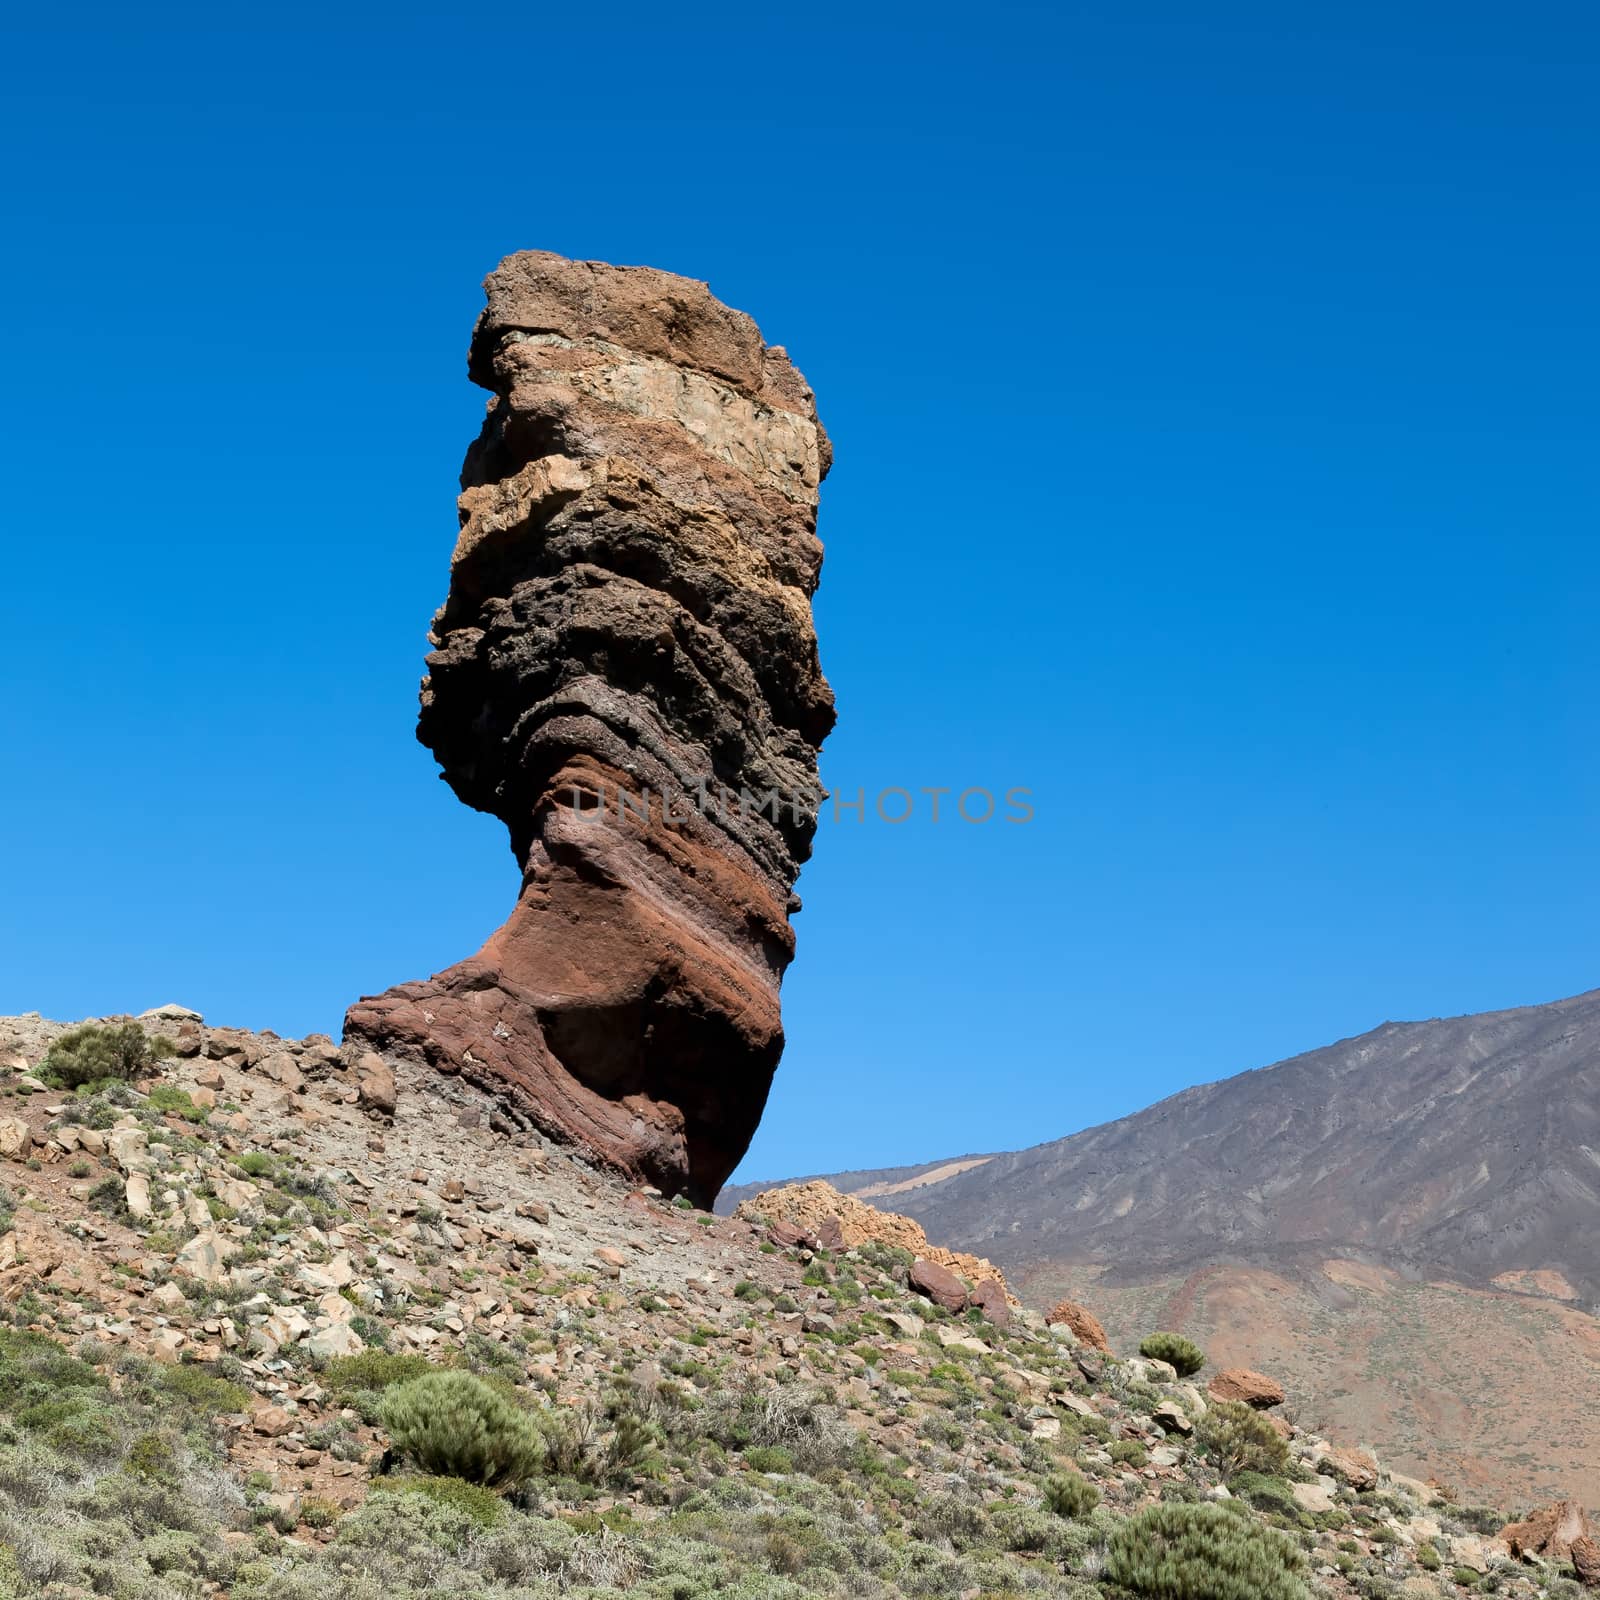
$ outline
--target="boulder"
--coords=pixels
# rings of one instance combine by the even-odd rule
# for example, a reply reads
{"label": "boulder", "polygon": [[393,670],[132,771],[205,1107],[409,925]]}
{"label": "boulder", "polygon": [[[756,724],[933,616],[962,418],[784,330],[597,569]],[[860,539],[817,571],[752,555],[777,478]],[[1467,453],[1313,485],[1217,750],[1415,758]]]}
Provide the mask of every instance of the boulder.
{"label": "boulder", "polygon": [[29,1124],[20,1117],[0,1117],[0,1157],[17,1160],[26,1159],[33,1141]]}
{"label": "boulder", "polygon": [[1166,1432],[1170,1434],[1188,1435],[1193,1432],[1194,1423],[1182,1407],[1174,1401],[1164,1401],[1155,1407],[1151,1414],[1153,1420]]}
{"label": "boulder", "polygon": [[203,1015],[198,1011],[174,1002],[170,1002],[148,1009],[140,1014],[138,1020],[142,1022],[159,1023],[186,1023],[199,1024],[203,1022]]}
{"label": "boulder", "polygon": [[1353,1489],[1364,1492],[1376,1488],[1379,1477],[1378,1463],[1370,1454],[1356,1449],[1329,1447],[1315,1463],[1319,1470],[1343,1482]]}
{"label": "boulder", "polygon": [[142,1127],[115,1127],[106,1136],[106,1149],[113,1162],[124,1172],[130,1171],[145,1161],[148,1155],[149,1135]]}
{"label": "boulder", "polygon": [[1227,1368],[1215,1374],[1208,1383],[1207,1394],[1212,1400],[1239,1402],[1258,1410],[1265,1410],[1282,1404],[1286,1397],[1284,1389],[1274,1380],[1258,1372],[1244,1368]]}
{"label": "boulder", "polygon": [[393,1119],[397,1109],[397,1088],[393,1070],[385,1060],[375,1052],[368,1051],[359,1056],[356,1066],[358,1102],[361,1107],[385,1119]]}
{"label": "boulder", "polygon": [[494,1090],[510,1115],[635,1180],[708,1206],[746,1149],[766,1102],[783,1044],[778,989],[794,949],[794,881],[811,848],[823,799],[816,754],[834,719],[833,696],[821,672],[810,606],[823,556],[815,531],[818,489],[831,457],[810,390],[782,348],[765,346],[754,322],[717,302],[703,283],[661,272],[523,251],[491,272],[469,355],[469,376],[493,394],[481,434],[467,452],[448,595],[434,622],[417,728],[461,801],[504,820],[520,870],[521,894],[508,921],[475,955],[435,976],[356,1003],[345,1017],[346,1044],[409,1057]]}
{"label": "boulder", "polygon": [[1098,1319],[1084,1307],[1069,1300],[1060,1300],[1047,1312],[1045,1318],[1047,1325],[1064,1325],[1078,1341],[1106,1354],[1110,1354],[1110,1345],[1104,1330]]}
{"label": "boulder", "polygon": [[1572,1541],[1569,1553],[1576,1578],[1587,1587],[1600,1587],[1600,1541],[1589,1535],[1581,1535]]}
{"label": "boulder", "polygon": [[995,1279],[985,1279],[977,1284],[970,1293],[969,1303],[982,1311],[1000,1330],[1009,1328],[1013,1319],[1012,1309],[1003,1286]]}
{"label": "boulder", "polygon": [[1329,1480],[1322,1480],[1315,1483],[1290,1483],[1290,1491],[1294,1499],[1303,1510],[1316,1514],[1331,1511],[1335,1505],[1335,1492]]}
{"label": "boulder", "polygon": [[202,1230],[181,1247],[174,1260],[174,1270],[205,1283],[219,1283],[227,1276],[227,1262],[239,1252],[240,1246],[214,1228]]}
{"label": "boulder", "polygon": [[965,1309],[967,1302],[967,1290],[963,1281],[947,1268],[923,1258],[918,1258],[911,1265],[908,1275],[909,1287],[951,1312],[957,1313]]}

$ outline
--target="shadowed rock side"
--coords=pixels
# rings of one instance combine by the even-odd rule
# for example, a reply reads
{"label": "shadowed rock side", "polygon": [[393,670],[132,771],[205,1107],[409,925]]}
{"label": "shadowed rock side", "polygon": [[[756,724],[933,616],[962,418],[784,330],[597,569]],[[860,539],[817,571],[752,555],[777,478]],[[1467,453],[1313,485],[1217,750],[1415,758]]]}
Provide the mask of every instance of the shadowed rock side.
{"label": "shadowed rock side", "polygon": [[[815,533],[817,494],[830,454],[810,390],[781,348],[765,346],[753,321],[715,301],[704,284],[665,273],[525,252],[507,258],[486,281],[488,304],[474,331],[468,372],[492,394],[482,432],[467,453],[448,600],[435,619],[417,730],[460,799],[505,821],[524,877],[514,913],[475,956],[424,982],[407,983],[349,1009],[346,1034],[502,1090],[511,1112],[618,1169],[707,1203],[742,1155],[761,1115],[782,1047],[778,986],[794,950],[792,887],[814,835],[818,748],[834,722],[833,697],[820,669],[810,609],[823,555]],[[739,791],[804,799],[800,805],[739,805]]]}

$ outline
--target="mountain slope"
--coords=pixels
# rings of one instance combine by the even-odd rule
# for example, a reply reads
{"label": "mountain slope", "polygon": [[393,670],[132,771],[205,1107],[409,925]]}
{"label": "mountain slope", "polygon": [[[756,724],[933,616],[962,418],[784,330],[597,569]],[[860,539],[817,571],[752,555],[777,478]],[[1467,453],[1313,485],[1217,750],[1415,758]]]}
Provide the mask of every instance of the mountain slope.
{"label": "mountain slope", "polygon": [[[1451,1019],[1384,1024],[1364,1035],[1211,1085],[1189,1090],[1124,1119],[1020,1152],[1000,1154],[927,1182],[942,1161],[897,1171],[896,1208],[916,1217],[939,1241],[992,1256],[1016,1276],[1048,1260],[1103,1264],[1123,1274],[1179,1271],[1217,1260],[1274,1261],[1339,1252],[1483,1284],[1509,1271],[1558,1273],[1584,1299],[1600,1290],[1600,990],[1555,1003]],[[858,1193],[857,1176],[881,1182],[890,1174],[860,1174],[832,1180]]]}

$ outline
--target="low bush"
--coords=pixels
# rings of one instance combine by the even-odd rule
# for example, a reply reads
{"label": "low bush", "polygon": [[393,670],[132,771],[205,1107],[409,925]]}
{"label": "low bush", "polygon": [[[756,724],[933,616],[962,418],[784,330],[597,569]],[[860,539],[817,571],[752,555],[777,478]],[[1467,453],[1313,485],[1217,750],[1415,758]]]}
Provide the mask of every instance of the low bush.
{"label": "low bush", "polygon": [[1237,1402],[1217,1402],[1210,1407],[1196,1426],[1195,1439],[1199,1446],[1228,1477],[1243,1472],[1258,1473],[1265,1477],[1284,1477],[1288,1464],[1288,1445],[1266,1418],[1248,1406]]}
{"label": "low bush", "polygon": [[380,1414],[396,1452],[416,1463],[432,1476],[458,1478],[491,1488],[513,1488],[537,1473],[545,1456],[543,1437],[534,1419],[491,1385],[467,1372],[437,1371],[392,1386],[385,1392]]}
{"label": "low bush", "polygon": [[50,1046],[38,1075],[56,1087],[72,1089],[110,1079],[128,1081],[150,1068],[157,1058],[151,1043],[139,1023],[131,1022],[110,1026],[84,1025],[66,1031]]}
{"label": "low bush", "polygon": [[1050,1476],[1044,1487],[1044,1500],[1049,1509],[1057,1515],[1069,1519],[1084,1517],[1094,1510],[1100,1499],[1099,1489],[1080,1475],[1075,1473],[1061,1473]]}
{"label": "low bush", "polygon": [[359,1354],[330,1360],[321,1375],[321,1383],[336,1397],[347,1399],[359,1393],[380,1393],[394,1385],[422,1377],[438,1369],[424,1356],[412,1353],[402,1354],[368,1350]]}
{"label": "low bush", "polygon": [[1290,1539],[1221,1504],[1160,1504],[1146,1509],[1117,1528],[1108,1545],[1104,1576],[1124,1589],[1159,1600],[1309,1600],[1304,1555]]}
{"label": "low bush", "polygon": [[1156,1332],[1147,1336],[1139,1346],[1140,1354],[1148,1359],[1164,1361],[1173,1367],[1180,1376],[1191,1376],[1205,1365],[1206,1356],[1199,1346],[1183,1336],[1172,1332]]}
{"label": "low bush", "polygon": [[373,1493],[420,1495],[437,1504],[451,1507],[466,1514],[479,1528],[492,1528],[500,1525],[505,1518],[505,1502],[492,1490],[456,1477],[434,1476],[402,1476],[379,1480],[373,1484]]}

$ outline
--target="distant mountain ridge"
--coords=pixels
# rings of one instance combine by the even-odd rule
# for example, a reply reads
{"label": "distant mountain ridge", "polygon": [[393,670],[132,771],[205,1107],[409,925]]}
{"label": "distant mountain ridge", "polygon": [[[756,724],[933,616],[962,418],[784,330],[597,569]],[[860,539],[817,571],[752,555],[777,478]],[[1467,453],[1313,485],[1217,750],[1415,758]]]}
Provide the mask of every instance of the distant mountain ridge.
{"label": "distant mountain ridge", "polygon": [[[1479,1284],[1511,1272],[1557,1272],[1585,1299],[1600,1298],[1600,989],[1553,1003],[1423,1022],[1387,1022],[1365,1034],[1169,1098],[1129,1117],[1025,1150],[823,1176],[848,1193],[892,1185],[895,1209],[916,1217],[939,1242],[992,1256],[1018,1279],[1043,1262],[1095,1263],[1116,1274],[1180,1271],[1222,1258],[1269,1263],[1339,1252],[1413,1271],[1448,1273]],[[729,1208],[764,1184],[723,1191],[718,1208]]]}

